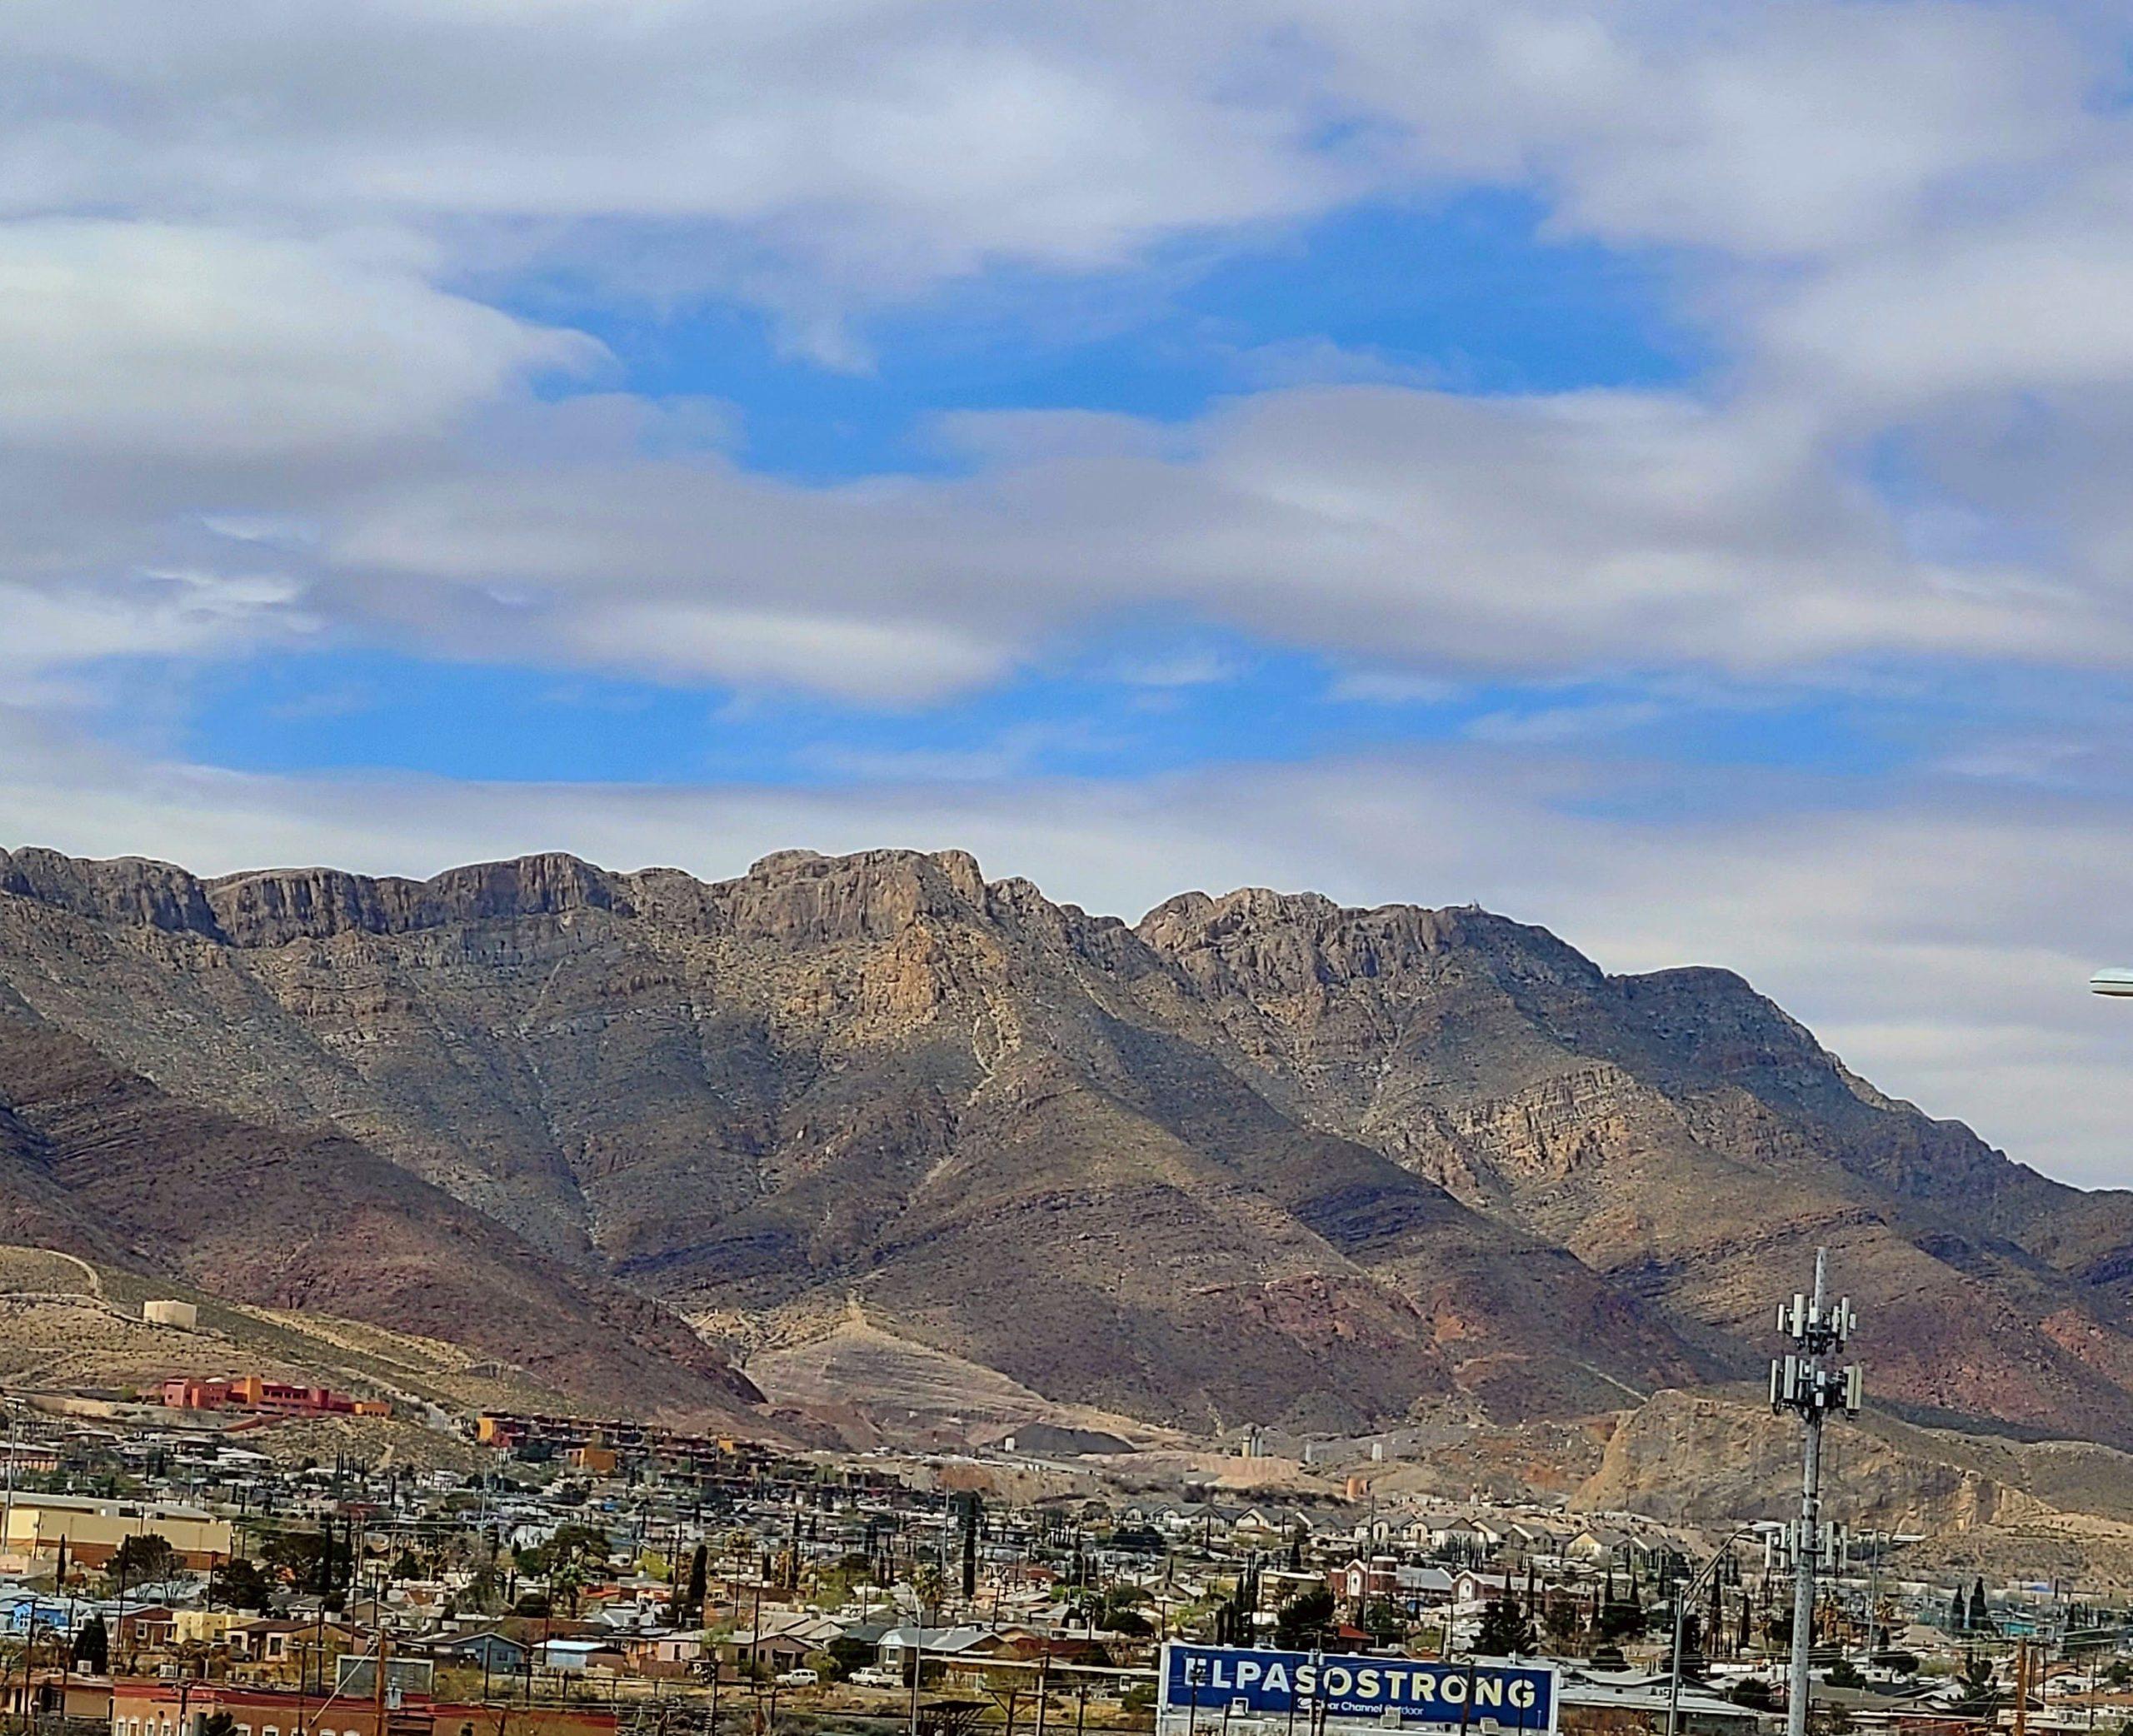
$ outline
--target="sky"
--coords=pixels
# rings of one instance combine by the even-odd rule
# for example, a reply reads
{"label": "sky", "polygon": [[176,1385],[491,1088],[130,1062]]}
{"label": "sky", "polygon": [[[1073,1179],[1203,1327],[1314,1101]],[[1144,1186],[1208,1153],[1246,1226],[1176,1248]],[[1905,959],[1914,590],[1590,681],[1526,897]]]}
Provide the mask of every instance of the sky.
{"label": "sky", "polygon": [[202,872],[304,863],[412,874],[535,848],[724,876],[777,848],[960,847],[1069,901],[1129,916],[1185,888],[1314,887],[1348,902],[1479,903],[1554,930],[1613,970],[1706,962],[1738,969],[1876,1084],[2070,1181],[2133,1185],[2133,1011],[2084,992],[2096,965],[2133,960],[2133,24],[2122,5],[1838,0],[1230,0],[1221,7],[852,0],[377,0],[361,7],[13,0],[0,22],[0,845],[166,857]]}

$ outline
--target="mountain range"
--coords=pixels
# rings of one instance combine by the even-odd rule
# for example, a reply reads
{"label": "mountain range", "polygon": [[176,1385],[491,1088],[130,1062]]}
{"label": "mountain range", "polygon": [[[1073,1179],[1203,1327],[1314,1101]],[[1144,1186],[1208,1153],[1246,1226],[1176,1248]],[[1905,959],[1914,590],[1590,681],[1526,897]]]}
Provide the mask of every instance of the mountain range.
{"label": "mountain range", "polygon": [[962,852],[781,853],[719,883],[667,869],[615,874],[559,854],[462,868],[422,881],[303,869],[198,878],[175,866],[0,851],[0,1236],[174,1277],[242,1303],[307,1308],[467,1345],[575,1404],[773,1430],[805,1424],[794,1405],[877,1405],[897,1382],[1054,1406],[1206,1434],[1249,1423],[1347,1432],[1409,1418],[1518,1422],[1629,1409],[1660,1390],[1760,1379],[1773,1302],[1805,1285],[1818,1245],[1859,1311],[1871,1394],[1895,1418],[2133,1447],[2133,1195],[2067,1188],[1868,1085],[1735,974],[1706,967],[1611,976],[1549,932],[1474,908],[1346,908],[1311,893],[1181,894],[1130,925],[984,875]]}

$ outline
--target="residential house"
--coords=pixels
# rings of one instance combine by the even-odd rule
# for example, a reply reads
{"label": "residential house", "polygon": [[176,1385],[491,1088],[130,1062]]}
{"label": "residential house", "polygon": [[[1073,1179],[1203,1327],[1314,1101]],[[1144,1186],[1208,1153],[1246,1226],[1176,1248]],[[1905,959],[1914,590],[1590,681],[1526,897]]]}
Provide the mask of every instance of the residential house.
{"label": "residential house", "polygon": [[642,1677],[672,1678],[685,1677],[704,1654],[704,1637],[699,1630],[672,1631],[642,1631],[627,1635],[620,1641],[630,1674]]}
{"label": "residential house", "polygon": [[758,1629],[740,1629],[719,1644],[720,1659],[744,1670],[754,1667],[777,1672],[799,1666],[809,1653],[825,1649],[842,1633],[842,1628],[832,1618],[792,1614],[777,1618],[766,1614]]}
{"label": "residential house", "polygon": [[1610,1526],[1590,1525],[1573,1534],[1562,1546],[1561,1553],[1565,1558],[1600,1566],[1626,1564],[1634,1549],[1631,1539],[1624,1533]]}
{"label": "residential house", "polygon": [[604,1639],[552,1639],[542,1644],[538,1654],[541,1667],[562,1674],[620,1674],[627,1664],[627,1657],[619,1645]]}
{"label": "residential house", "polygon": [[1395,1587],[1397,1600],[1411,1609],[1442,1607],[1452,1602],[1456,1589],[1455,1577],[1446,1569],[1438,1566],[1401,1564],[1396,1570]]}
{"label": "residential house", "polygon": [[[225,1632],[224,1640],[232,1661],[266,1664],[292,1663],[306,1654],[306,1650],[317,1639],[318,1624],[311,1621],[285,1619],[262,1618],[231,1624]],[[327,1631],[330,1636],[342,1632],[328,1624]]]}
{"label": "residential house", "polygon": [[493,1629],[445,1636],[430,1642],[427,1649],[433,1659],[442,1666],[480,1669],[491,1676],[512,1676],[523,1674],[532,1653],[530,1646]]}
{"label": "residential house", "polygon": [[1012,1643],[987,1629],[968,1625],[940,1628],[897,1627],[883,1635],[878,1651],[881,1667],[901,1673],[906,1671],[914,1649],[926,1664],[944,1663],[950,1667],[981,1665],[987,1659],[1013,1654]]}
{"label": "residential house", "polygon": [[111,1629],[117,1650],[129,1658],[140,1651],[165,1649],[174,1644],[177,1637],[177,1612],[167,1604],[151,1604],[126,1609],[116,1616]]}
{"label": "residential house", "polygon": [[1398,1589],[1398,1563],[1390,1554],[1368,1557],[1356,1556],[1345,1564],[1328,1569],[1326,1584],[1335,1597],[1360,1607],[1362,1604],[1394,1596]]}
{"label": "residential house", "polygon": [[1456,1608],[1476,1606],[1504,1597],[1509,1594],[1511,1582],[1506,1574],[1484,1572],[1469,1569],[1461,1571],[1454,1577],[1451,1600]]}

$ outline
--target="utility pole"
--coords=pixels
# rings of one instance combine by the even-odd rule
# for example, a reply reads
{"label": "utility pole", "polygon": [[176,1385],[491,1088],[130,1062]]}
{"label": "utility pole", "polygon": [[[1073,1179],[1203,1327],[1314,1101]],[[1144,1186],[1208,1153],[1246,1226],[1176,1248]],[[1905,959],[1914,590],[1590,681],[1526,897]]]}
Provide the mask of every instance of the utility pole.
{"label": "utility pole", "polygon": [[1771,1364],[1770,1398],[1773,1412],[1793,1410],[1804,1427],[1801,1514],[1790,1544],[1794,1559],[1795,1590],[1787,1711],[1787,1736],[1806,1736],[1810,1688],[1809,1665],[1817,1561],[1825,1544],[1820,1519],[1822,1427],[1829,1412],[1841,1409],[1848,1416],[1856,1416],[1861,1397],[1861,1373],[1858,1365],[1831,1367],[1826,1359],[1845,1345],[1856,1324],[1847,1297],[1830,1306],[1826,1302],[1826,1249],[1816,1249],[1812,1297],[1796,1292],[1789,1304],[1778,1304],[1778,1329],[1796,1348]]}
{"label": "utility pole", "polygon": [[1674,1599],[1673,1639],[1665,1736],[1676,1736],[1686,1614],[1690,1601],[1707,1580],[1716,1584],[1716,1577],[1736,1542],[1759,1529],[1752,1523],[1737,1528],[1721,1543],[1711,1559],[1684,1589],[1677,1588]]}

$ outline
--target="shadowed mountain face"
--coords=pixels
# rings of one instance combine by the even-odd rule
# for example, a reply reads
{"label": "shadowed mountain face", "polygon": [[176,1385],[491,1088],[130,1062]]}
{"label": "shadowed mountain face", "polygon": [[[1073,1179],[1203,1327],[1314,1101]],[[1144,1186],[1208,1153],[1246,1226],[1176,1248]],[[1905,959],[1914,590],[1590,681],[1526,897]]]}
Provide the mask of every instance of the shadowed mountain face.
{"label": "shadowed mountain face", "polygon": [[682,1321],[590,1274],[563,1269],[492,1221],[337,1134],[287,1134],[242,1123],[167,1094],[66,1033],[0,1015],[0,1234],[103,1261],[181,1277],[236,1301],[328,1313],[458,1343],[584,1404],[642,1409],[710,1425],[750,1418],[761,1394]]}
{"label": "shadowed mountain face", "polygon": [[[346,1150],[491,1235],[499,1253],[613,1309],[624,1290],[679,1307],[738,1339],[789,1345],[864,1322],[1057,1399],[1199,1427],[1251,1420],[1341,1428],[1424,1412],[1525,1417],[1616,1408],[1656,1387],[1755,1371],[1770,1300],[1801,1284],[1819,1241],[1860,1304],[1876,1391],[1909,1406],[2133,1444],[2133,1218],[2126,1197],[2065,1190],[1865,1085],[1736,976],[1706,970],[1611,979],[1549,934],[1475,910],[1345,910],[1316,896],[1186,895],[1131,925],[1051,903],[1026,881],[987,882],[962,854],[782,855],[718,885],[667,870],[616,875],[560,856],[464,869],[422,883],[299,870],[201,880],[161,864],[85,863],[28,850],[0,856],[0,1020],[74,1042],[167,1102]],[[85,1188],[67,1167],[22,1160],[7,1210],[63,1214]],[[212,1285],[187,1236],[182,1189],[162,1201],[147,1249]],[[263,1220],[285,1207],[286,1178],[265,1168],[243,1183]],[[21,1090],[17,1051],[0,1043],[0,1105]],[[97,1195],[97,1213],[121,1210],[125,1185]]]}

